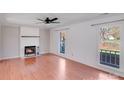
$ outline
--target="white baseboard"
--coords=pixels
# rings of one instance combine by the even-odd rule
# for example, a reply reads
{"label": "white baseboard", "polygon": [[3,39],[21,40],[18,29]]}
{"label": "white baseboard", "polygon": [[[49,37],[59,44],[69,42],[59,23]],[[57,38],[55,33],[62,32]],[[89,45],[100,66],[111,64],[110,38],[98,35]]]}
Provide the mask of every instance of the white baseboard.
{"label": "white baseboard", "polygon": [[[0,62],[2,60],[12,59],[19,58],[27,58],[27,57],[15,56],[13,57],[6,57],[0,58]],[[47,52],[43,52],[38,55],[36,56],[38,56],[49,53],[48,50]],[[37,57],[35,56],[30,56],[33,57]],[[28,58],[29,58],[29,57],[28,56]]]}
{"label": "white baseboard", "polygon": [[49,51],[44,51],[46,52],[40,52],[40,55],[49,53]]}
{"label": "white baseboard", "polygon": [[16,56],[12,57],[5,57],[1,58],[1,60],[5,60],[10,59],[20,58],[20,56]]}
{"label": "white baseboard", "polygon": [[[96,66],[92,64],[88,64],[80,62],[80,61],[73,58],[71,58],[61,55],[57,53],[49,52],[52,54],[54,54],[62,57],[65,58],[72,60],[76,62],[78,62],[85,65],[98,69],[109,73],[111,74],[115,74],[113,75],[124,77],[124,72],[117,70],[116,70],[102,66]],[[99,64],[98,63],[98,65],[99,65]]]}
{"label": "white baseboard", "polygon": [[[103,66],[96,66],[92,64],[89,64],[83,63],[78,60],[64,56],[65,55],[61,55],[57,53],[50,52],[46,51],[48,52],[43,52],[39,54],[39,56],[44,54],[51,53],[65,58],[72,60],[76,62],[80,62],[79,63],[87,65],[100,70],[113,74],[117,75],[118,76],[124,77],[124,72],[110,69]],[[8,57],[0,58],[0,62],[2,60],[12,59],[16,58],[20,58],[20,56],[16,56],[14,57]],[[25,58],[24,56],[23,58]]]}

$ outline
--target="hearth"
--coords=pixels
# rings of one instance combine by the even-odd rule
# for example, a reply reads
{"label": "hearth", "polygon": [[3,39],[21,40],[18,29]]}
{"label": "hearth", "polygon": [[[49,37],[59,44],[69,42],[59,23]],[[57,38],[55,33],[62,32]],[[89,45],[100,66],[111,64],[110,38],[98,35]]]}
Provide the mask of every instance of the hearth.
{"label": "hearth", "polygon": [[24,51],[25,55],[26,56],[36,56],[36,46],[25,46],[25,53]]}

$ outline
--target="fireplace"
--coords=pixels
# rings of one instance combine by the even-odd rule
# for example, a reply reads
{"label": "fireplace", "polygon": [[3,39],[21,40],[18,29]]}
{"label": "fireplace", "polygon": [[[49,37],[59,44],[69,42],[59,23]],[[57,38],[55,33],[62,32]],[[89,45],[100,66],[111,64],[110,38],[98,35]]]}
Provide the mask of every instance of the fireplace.
{"label": "fireplace", "polygon": [[25,53],[24,51],[25,55],[26,56],[36,56],[36,46],[25,46]]}

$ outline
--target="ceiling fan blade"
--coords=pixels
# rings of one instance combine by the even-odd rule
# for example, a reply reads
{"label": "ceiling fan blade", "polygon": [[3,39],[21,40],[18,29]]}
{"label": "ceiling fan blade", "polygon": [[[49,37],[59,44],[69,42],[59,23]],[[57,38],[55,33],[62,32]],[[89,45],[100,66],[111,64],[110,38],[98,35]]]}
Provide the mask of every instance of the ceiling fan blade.
{"label": "ceiling fan blade", "polygon": [[53,23],[61,23],[59,22],[50,22]]}
{"label": "ceiling fan blade", "polygon": [[45,20],[39,19],[36,20],[43,21]]}
{"label": "ceiling fan blade", "polygon": [[51,22],[57,20],[58,20],[58,18],[54,18],[50,20]]}

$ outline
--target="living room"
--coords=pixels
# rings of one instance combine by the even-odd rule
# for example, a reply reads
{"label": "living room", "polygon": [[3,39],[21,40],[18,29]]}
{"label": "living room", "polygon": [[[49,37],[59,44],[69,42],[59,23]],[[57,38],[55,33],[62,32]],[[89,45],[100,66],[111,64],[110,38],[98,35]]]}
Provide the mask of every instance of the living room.
{"label": "living room", "polygon": [[[72,79],[76,80],[89,79],[123,79],[124,73],[123,52],[124,50],[123,45],[123,21],[124,13],[118,13],[114,14],[112,13],[0,13],[0,24],[1,22],[0,29],[0,60],[1,58],[0,65],[0,72],[1,76],[0,79],[13,79],[11,80],[20,79],[30,79],[28,80],[36,79],[40,80],[42,79],[59,80]],[[104,58],[105,54],[107,56]],[[9,73],[7,75],[4,73]],[[89,72],[93,71],[93,73]]]}
{"label": "living room", "polygon": [[0,3],[0,92],[3,93],[67,93],[118,93],[116,92],[123,93],[124,67],[124,9],[123,0],[1,0]]}

